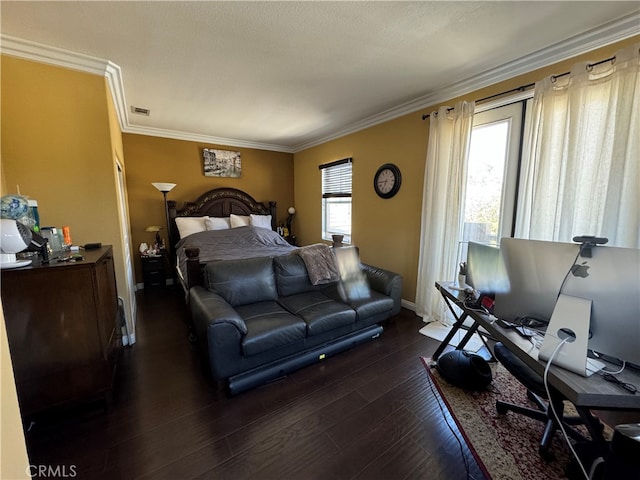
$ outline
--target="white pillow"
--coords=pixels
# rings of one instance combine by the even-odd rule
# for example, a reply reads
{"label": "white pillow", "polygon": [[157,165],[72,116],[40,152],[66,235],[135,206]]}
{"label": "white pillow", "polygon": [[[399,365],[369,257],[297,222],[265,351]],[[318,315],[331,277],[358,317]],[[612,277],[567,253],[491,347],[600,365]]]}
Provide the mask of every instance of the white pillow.
{"label": "white pillow", "polygon": [[230,217],[230,222],[231,228],[241,227],[244,226],[248,226],[251,224],[250,221],[250,217],[246,216],[231,214]]}
{"label": "white pillow", "polygon": [[272,222],[272,215],[260,215],[250,214],[250,221],[252,226],[270,229],[272,229],[271,220]]}
{"label": "white pillow", "polygon": [[206,229],[209,231],[214,230],[222,230],[230,228],[230,219],[227,217],[210,217],[205,220]]}
{"label": "white pillow", "polygon": [[205,221],[210,217],[206,216],[200,217],[176,217],[175,221],[178,228],[180,234],[180,238],[184,238],[187,236],[204,231],[206,231]]}

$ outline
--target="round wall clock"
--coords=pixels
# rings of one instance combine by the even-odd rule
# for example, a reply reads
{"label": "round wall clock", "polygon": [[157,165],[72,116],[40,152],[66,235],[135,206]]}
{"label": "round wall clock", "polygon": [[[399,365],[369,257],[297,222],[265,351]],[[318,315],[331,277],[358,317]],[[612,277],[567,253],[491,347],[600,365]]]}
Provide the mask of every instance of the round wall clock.
{"label": "round wall clock", "polygon": [[398,167],[393,164],[389,163],[381,166],[377,171],[374,177],[374,189],[378,196],[387,199],[392,197],[399,191],[401,184],[401,173]]}

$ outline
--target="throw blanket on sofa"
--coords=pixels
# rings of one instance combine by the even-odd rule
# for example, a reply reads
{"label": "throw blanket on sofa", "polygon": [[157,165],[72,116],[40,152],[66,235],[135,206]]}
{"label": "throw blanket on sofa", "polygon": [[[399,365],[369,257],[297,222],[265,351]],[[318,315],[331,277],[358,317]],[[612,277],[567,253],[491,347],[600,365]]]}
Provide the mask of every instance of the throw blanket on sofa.
{"label": "throw blanket on sofa", "polygon": [[314,285],[330,283],[338,281],[340,276],[335,260],[334,254],[329,246],[324,244],[316,244],[304,247],[297,252],[304,262],[307,269],[310,281]]}

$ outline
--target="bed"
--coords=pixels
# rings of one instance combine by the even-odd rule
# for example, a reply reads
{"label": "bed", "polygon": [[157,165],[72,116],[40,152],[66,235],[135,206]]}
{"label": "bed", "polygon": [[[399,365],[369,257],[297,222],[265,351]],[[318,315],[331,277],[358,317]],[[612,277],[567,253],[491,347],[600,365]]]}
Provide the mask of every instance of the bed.
{"label": "bed", "polygon": [[175,267],[175,277],[181,284],[186,294],[192,286],[201,283],[203,265],[209,262],[247,258],[283,255],[297,249],[276,233],[277,219],[276,202],[261,203],[245,192],[232,188],[217,188],[204,193],[195,201],[185,203],[183,207],[178,209],[175,201],[168,201],[170,254]]}

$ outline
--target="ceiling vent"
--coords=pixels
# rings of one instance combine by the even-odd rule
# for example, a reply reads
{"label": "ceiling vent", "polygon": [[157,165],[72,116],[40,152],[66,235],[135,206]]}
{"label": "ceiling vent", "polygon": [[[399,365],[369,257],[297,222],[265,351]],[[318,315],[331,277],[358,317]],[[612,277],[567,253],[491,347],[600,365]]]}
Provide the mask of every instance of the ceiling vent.
{"label": "ceiling vent", "polygon": [[145,108],[133,106],[131,106],[131,112],[134,114],[149,116],[150,114],[150,110]]}

